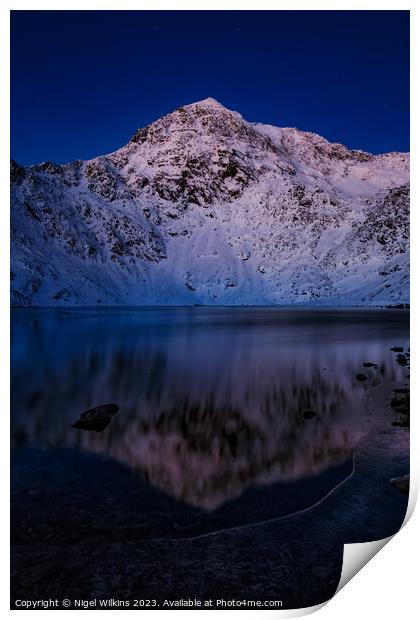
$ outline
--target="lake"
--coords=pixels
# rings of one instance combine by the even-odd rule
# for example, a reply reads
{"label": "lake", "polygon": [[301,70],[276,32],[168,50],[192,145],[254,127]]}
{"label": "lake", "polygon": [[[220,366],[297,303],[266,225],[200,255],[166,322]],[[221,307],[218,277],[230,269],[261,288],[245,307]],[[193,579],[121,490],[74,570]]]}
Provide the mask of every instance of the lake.
{"label": "lake", "polygon": [[[313,605],[332,596],[340,578],[343,543],[378,539],[397,532],[404,518],[408,498],[392,486],[388,479],[408,473],[408,430],[390,404],[395,390],[408,390],[408,311],[388,309],[191,308],[13,309],[12,315],[12,598],[50,597],[151,599],[160,607],[163,598],[235,598],[283,600],[283,608]],[[72,427],[86,409],[113,402],[120,408],[101,432]],[[393,347],[404,351],[401,359]]]}

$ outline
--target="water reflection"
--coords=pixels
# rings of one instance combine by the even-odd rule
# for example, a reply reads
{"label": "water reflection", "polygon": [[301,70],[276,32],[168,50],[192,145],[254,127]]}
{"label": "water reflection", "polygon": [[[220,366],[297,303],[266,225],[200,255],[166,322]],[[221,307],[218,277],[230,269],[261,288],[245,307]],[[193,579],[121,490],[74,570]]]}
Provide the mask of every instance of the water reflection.
{"label": "water reflection", "polygon": [[[313,477],[347,461],[359,440],[370,430],[365,400],[366,389],[373,384],[404,379],[407,370],[397,365],[390,346],[407,346],[407,314],[397,311],[326,311],[259,309],[193,309],[179,309],[79,311],[23,310],[13,312],[12,347],[12,441],[16,450],[29,443],[45,446],[76,446],[82,451],[100,453],[128,465],[153,486],[190,505],[212,511],[253,487]],[[121,409],[102,433],[91,433],[70,427],[84,410],[109,402],[116,402]],[[369,378],[363,385],[354,377],[362,369]],[[363,368],[364,361],[378,366]]]}

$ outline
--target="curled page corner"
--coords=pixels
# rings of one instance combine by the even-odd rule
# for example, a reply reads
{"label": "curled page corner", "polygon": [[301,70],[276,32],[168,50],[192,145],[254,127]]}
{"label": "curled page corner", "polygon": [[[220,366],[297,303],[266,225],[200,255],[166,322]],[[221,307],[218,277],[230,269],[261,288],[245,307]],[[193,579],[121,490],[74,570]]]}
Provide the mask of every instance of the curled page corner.
{"label": "curled page corner", "polygon": [[388,537],[379,540],[361,543],[344,544],[342,570],[339,584],[334,596],[376,555],[407,523],[411,517],[416,503],[418,490],[417,484],[414,488],[410,478],[410,488],[409,499],[406,514],[403,522],[399,531]]}
{"label": "curled page corner", "polygon": [[344,544],[342,570],[340,580],[335,595],[374,557],[393,537],[394,535],[380,540],[361,543]]}
{"label": "curled page corner", "polygon": [[[339,583],[333,597],[370,561],[393,537],[395,534],[389,537],[375,541],[360,543],[343,544],[343,559],[341,575]],[[280,612],[283,617],[298,617],[311,614],[317,611],[327,604],[331,598],[322,603],[311,607],[288,611]]]}

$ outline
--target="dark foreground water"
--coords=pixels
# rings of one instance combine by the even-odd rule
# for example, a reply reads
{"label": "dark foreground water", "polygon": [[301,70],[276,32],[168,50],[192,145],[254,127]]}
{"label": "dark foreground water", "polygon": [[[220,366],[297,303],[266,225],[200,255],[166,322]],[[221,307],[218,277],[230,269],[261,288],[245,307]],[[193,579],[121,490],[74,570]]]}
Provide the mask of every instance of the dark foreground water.
{"label": "dark foreground water", "polygon": [[[340,579],[343,543],[375,540],[397,532],[404,518],[408,498],[390,485],[390,478],[408,473],[408,429],[393,425],[397,417],[390,404],[394,389],[407,388],[409,370],[398,362],[391,347],[408,347],[408,313],[400,310],[294,310],[263,308],[159,308],[151,309],[14,310],[12,316],[12,607],[16,599],[104,599],[165,601],[192,598],[203,600],[283,600],[283,608],[314,605],[332,596]],[[106,403],[116,403],[120,409],[101,433],[71,427],[85,410]],[[364,373],[364,382],[355,376]]]}

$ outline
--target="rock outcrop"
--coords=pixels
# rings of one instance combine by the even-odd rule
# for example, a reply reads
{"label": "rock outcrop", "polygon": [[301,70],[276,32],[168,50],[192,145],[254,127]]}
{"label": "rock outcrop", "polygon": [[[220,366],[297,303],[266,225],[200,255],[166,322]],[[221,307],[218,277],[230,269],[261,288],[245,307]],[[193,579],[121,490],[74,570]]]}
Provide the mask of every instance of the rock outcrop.
{"label": "rock outcrop", "polygon": [[279,128],[247,122],[237,113],[228,110],[211,98],[179,109],[135,133],[129,143],[112,154],[59,166],[48,162],[28,167],[11,164],[12,209],[12,304],[17,305],[101,305],[286,304],[293,303],[371,305],[408,303],[409,154],[399,153],[373,155],[331,143],[317,135],[290,128]]}

